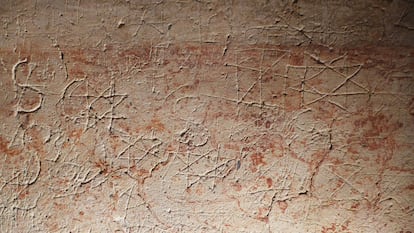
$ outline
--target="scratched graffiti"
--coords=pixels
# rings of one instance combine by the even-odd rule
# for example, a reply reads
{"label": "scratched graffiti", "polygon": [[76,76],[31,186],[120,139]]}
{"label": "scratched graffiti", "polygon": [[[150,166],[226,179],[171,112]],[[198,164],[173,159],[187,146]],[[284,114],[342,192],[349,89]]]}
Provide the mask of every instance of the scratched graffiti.
{"label": "scratched graffiti", "polygon": [[[412,3],[402,1],[374,3],[379,7],[368,7],[375,13],[367,12],[365,3],[355,3],[352,7],[335,0],[324,8],[300,1],[280,2],[163,1],[142,3],[131,1],[49,2],[8,1],[0,12],[3,25],[0,49],[1,126],[0,133],[0,232],[405,232],[413,230],[413,166],[414,98],[412,32]],[[362,15],[349,15],[348,8]],[[338,14],[326,13],[335,8]]]}

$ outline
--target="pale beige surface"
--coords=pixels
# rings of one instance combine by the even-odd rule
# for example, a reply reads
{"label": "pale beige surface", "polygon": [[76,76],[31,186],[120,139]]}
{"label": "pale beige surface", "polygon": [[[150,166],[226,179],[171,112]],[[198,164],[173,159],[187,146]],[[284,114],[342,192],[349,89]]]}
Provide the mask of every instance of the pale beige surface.
{"label": "pale beige surface", "polygon": [[0,232],[400,232],[407,233],[414,230],[414,154],[414,70],[413,53],[414,4],[409,1],[187,1],[14,1],[2,0],[0,6],[1,29],[0,46]]}

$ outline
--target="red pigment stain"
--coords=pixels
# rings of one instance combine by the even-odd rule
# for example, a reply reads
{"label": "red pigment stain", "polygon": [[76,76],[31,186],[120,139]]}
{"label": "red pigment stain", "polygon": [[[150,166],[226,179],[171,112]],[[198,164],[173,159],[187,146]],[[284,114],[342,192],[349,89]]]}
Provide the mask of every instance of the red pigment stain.
{"label": "red pigment stain", "polygon": [[344,231],[348,231],[348,226],[350,222],[348,219],[344,224],[341,225],[341,230]]}
{"label": "red pigment stain", "polygon": [[270,222],[269,221],[269,219],[267,215],[263,216],[264,214],[265,213],[269,211],[267,208],[262,208],[264,207],[260,208],[259,207],[259,212],[257,217],[256,218],[257,220],[262,221],[266,223]]}
{"label": "red pigment stain", "polygon": [[138,177],[140,178],[139,181],[140,184],[143,184],[145,180],[145,178],[147,178],[149,174],[150,174],[148,170],[144,169],[139,169],[137,173]]}
{"label": "red pigment stain", "polygon": [[9,143],[8,141],[1,137],[0,138],[0,152],[1,152],[8,155],[13,156],[21,153],[22,151],[23,150],[14,149],[10,149],[8,145]]}
{"label": "red pigment stain", "polygon": [[202,195],[204,193],[203,188],[199,186],[198,186],[195,191],[197,193],[195,194]]}
{"label": "red pigment stain", "polygon": [[266,217],[257,217],[256,219],[266,223],[270,222],[269,221],[269,220],[268,216],[264,216]]}
{"label": "red pigment stain", "polygon": [[58,231],[59,227],[60,226],[56,223],[51,224],[47,223],[46,223],[48,227],[50,232],[54,232]]}
{"label": "red pigment stain", "polygon": [[242,152],[246,152],[253,151],[253,148],[251,147],[243,147],[242,150]]}
{"label": "red pigment stain", "polygon": [[80,68],[78,67],[80,66],[76,66],[72,68],[71,68],[68,73],[69,73],[70,76],[74,76],[79,77],[85,76],[85,75],[84,71]]}
{"label": "red pigment stain", "polygon": [[242,185],[239,183],[236,183],[232,184],[232,185],[234,189],[234,190],[239,191],[243,190],[242,189]]}
{"label": "red pigment stain", "polygon": [[110,173],[111,169],[110,171],[110,166],[108,162],[102,159],[100,159],[96,162],[95,163],[95,167],[99,168],[100,172],[105,175],[109,173]]}
{"label": "red pigment stain", "polygon": [[336,183],[335,188],[337,188],[337,189],[341,188],[341,187],[344,183],[344,181],[342,180],[338,180]]}
{"label": "red pigment stain", "polygon": [[273,182],[271,178],[267,178],[266,181],[266,183],[269,189],[273,184]]}
{"label": "red pigment stain", "polygon": [[147,125],[146,129],[149,130],[154,129],[154,130],[162,132],[165,131],[165,127],[164,125],[159,119],[153,118],[150,123],[150,124]]}
{"label": "red pigment stain", "polygon": [[266,165],[266,162],[263,160],[264,156],[260,153],[256,153],[251,156],[252,164],[255,166],[262,165]]}
{"label": "red pigment stain", "polygon": [[129,133],[130,131],[131,133],[131,130],[128,124],[124,123],[125,122],[120,122],[119,124],[119,128],[120,126],[124,131]]}
{"label": "red pigment stain", "polygon": [[175,153],[173,152],[177,151],[178,147],[177,149],[176,144],[171,144],[173,143],[169,144],[168,145],[165,150],[167,153]]}
{"label": "red pigment stain", "polygon": [[285,212],[288,207],[288,205],[286,201],[279,201],[278,204],[279,208],[281,209],[282,213],[286,213]]}
{"label": "red pigment stain", "polygon": [[313,159],[308,163],[310,163],[312,168],[315,168],[319,166],[320,164],[324,159],[327,153],[327,152],[323,150],[319,150],[314,153],[313,153],[311,157]]}
{"label": "red pigment stain", "polygon": [[353,123],[356,128],[365,128],[363,136],[367,138],[372,137],[378,136],[380,134],[385,132],[390,133],[395,131],[403,127],[403,123],[399,122],[391,122],[391,119],[383,114],[378,114],[374,115],[371,115],[366,118],[357,120]]}
{"label": "red pigment stain", "polygon": [[34,150],[40,154],[45,155],[46,153],[46,151],[44,149],[43,139],[41,138],[41,134],[39,130],[35,128],[33,128],[31,129],[26,131],[27,135],[28,135],[31,137],[31,141],[29,145],[28,146],[29,148]]}
{"label": "red pigment stain", "polygon": [[166,161],[162,161],[157,164],[152,170],[153,171],[157,171],[162,167],[166,166],[169,162],[170,160],[173,156],[173,154],[171,153],[168,154],[168,159]]}
{"label": "red pigment stain", "polygon": [[72,138],[77,139],[79,140],[83,133],[83,130],[81,129],[76,129],[78,130],[74,130],[70,132],[69,133],[69,137]]}
{"label": "red pigment stain", "polygon": [[336,230],[336,228],[334,224],[331,224],[331,227],[322,227],[322,233],[335,232]]}
{"label": "red pigment stain", "polygon": [[67,208],[67,205],[66,204],[54,203],[52,204],[54,204],[54,208],[59,210],[63,210]]}
{"label": "red pigment stain", "polygon": [[303,54],[295,53],[293,53],[290,57],[290,61],[288,62],[292,65],[303,65],[304,58]]}
{"label": "red pigment stain", "polygon": [[360,206],[360,202],[358,202],[354,203],[351,207],[351,209],[356,209]]}
{"label": "red pigment stain", "polygon": [[413,190],[414,190],[414,184],[412,184],[408,186],[407,185],[406,189]]}
{"label": "red pigment stain", "polygon": [[30,191],[26,190],[22,192],[21,192],[18,197],[21,201],[23,199],[26,198],[26,196],[30,193],[28,192]]}
{"label": "red pigment stain", "polygon": [[224,144],[224,148],[227,149],[232,150],[239,151],[240,149],[239,145],[235,144]]}

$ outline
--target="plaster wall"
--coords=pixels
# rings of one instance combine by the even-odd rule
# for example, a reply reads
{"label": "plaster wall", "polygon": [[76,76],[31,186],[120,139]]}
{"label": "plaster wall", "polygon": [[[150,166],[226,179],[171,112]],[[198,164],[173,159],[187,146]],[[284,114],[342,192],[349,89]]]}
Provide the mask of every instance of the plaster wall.
{"label": "plaster wall", "polygon": [[412,1],[240,1],[168,1],[96,0],[58,1],[0,0],[0,232],[395,232],[408,233],[414,231],[414,60],[414,5]]}

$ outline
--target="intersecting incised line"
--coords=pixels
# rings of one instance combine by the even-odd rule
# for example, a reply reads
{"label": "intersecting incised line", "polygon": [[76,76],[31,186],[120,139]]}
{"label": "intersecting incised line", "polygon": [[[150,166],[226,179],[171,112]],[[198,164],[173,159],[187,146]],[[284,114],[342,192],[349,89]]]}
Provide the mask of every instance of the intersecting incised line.
{"label": "intersecting incised line", "polygon": [[[200,95],[212,98],[216,98],[236,103],[239,107],[240,104],[262,108],[277,109],[282,109],[283,107],[279,105],[266,103],[263,100],[263,82],[262,77],[266,74],[286,56],[290,52],[286,51],[281,51],[284,53],[278,57],[271,65],[265,68],[263,66],[264,59],[264,55],[267,50],[262,48],[260,57],[259,68],[255,67],[248,66],[242,65],[238,58],[238,52],[236,52],[235,58],[237,63],[225,63],[225,66],[235,67],[236,91],[236,98],[229,98],[208,94],[202,94]],[[239,71],[247,70],[259,73],[256,79],[242,95],[240,87],[240,82]],[[255,87],[259,87],[259,100],[253,101],[245,101],[245,99],[251,92]]]}
{"label": "intersecting incised line", "polygon": [[[77,80],[73,80],[65,86],[62,92],[61,97],[57,103],[64,102],[66,98],[85,98],[86,102],[86,105],[84,110],[80,112],[79,116],[74,117],[74,119],[86,119],[84,130],[84,132],[93,127],[100,121],[104,119],[108,119],[109,121],[107,128],[109,132],[112,132],[113,121],[117,119],[126,119],[125,116],[115,114],[115,108],[121,104],[128,96],[128,94],[120,94],[116,93],[115,82],[113,77],[110,82],[110,85],[99,93],[95,89],[94,92],[99,94],[91,94],[89,89],[93,87],[91,87],[87,78]],[[94,105],[96,105],[99,100],[104,100],[110,106],[107,110],[100,114],[95,111]],[[74,91],[78,89],[83,83],[86,87],[86,94],[74,94]],[[71,92],[68,88],[72,88]]]}
{"label": "intersecting incised line", "polygon": [[[302,107],[311,105],[330,96],[364,95],[369,94],[370,90],[353,79],[357,76],[357,75],[362,69],[363,65],[359,64],[348,66],[336,66],[332,64],[342,59],[347,55],[338,56],[340,57],[335,58],[328,62],[322,60],[316,55],[305,52],[307,54],[314,60],[319,64],[322,64],[322,66],[294,66],[288,65],[287,68],[303,69],[304,71],[300,85],[300,88],[290,87],[288,88],[300,92],[302,101],[301,102]],[[323,92],[312,86],[308,84],[308,81],[312,80],[322,75],[322,73],[327,70],[330,70],[339,75],[343,80],[337,85],[328,92]],[[364,90],[362,91],[356,91],[340,93],[337,91],[350,82]],[[310,93],[315,94],[320,96],[306,103],[305,104],[304,98],[305,93]],[[348,75],[341,72],[337,70],[339,68],[356,68],[352,74]],[[319,71],[311,76],[306,78],[309,68],[314,69],[319,69]],[[338,103],[329,100],[328,102],[344,110],[347,109]],[[308,89],[304,88],[307,87]]]}

